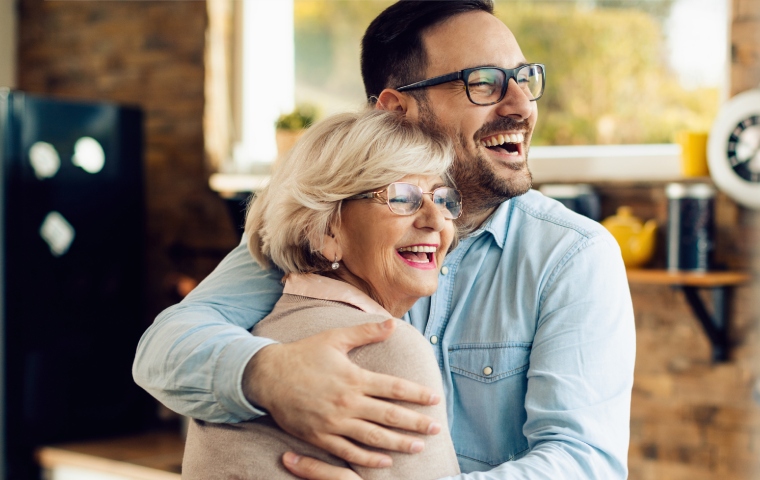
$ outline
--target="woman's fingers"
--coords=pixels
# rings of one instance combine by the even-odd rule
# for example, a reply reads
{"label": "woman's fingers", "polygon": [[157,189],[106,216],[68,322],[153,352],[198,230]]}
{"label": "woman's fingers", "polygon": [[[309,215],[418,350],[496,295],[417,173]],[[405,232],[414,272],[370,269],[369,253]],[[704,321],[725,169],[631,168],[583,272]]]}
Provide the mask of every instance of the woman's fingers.
{"label": "woman's fingers", "polygon": [[291,452],[286,452],[283,456],[283,465],[293,474],[301,478],[309,480],[362,480],[354,471],[346,468],[334,466],[309,457],[299,456]]}

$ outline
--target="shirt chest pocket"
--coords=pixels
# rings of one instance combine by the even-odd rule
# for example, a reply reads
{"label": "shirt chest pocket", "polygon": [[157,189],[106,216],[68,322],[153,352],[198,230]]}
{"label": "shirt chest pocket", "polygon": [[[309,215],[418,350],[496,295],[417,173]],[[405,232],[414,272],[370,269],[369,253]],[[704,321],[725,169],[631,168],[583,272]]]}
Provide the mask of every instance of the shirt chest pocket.
{"label": "shirt chest pocket", "polygon": [[512,342],[506,344],[482,345],[474,346],[468,345],[454,346],[449,349],[449,362],[452,373],[459,374],[483,383],[491,383],[527,370],[529,363],[530,343]]}
{"label": "shirt chest pocket", "polygon": [[486,469],[521,456],[528,448],[528,443],[521,430],[527,418],[524,405],[526,390],[531,344],[522,342],[504,342],[493,344],[472,344],[454,345],[449,348],[449,364],[454,391],[452,429],[455,446],[461,464],[468,463],[468,469]]}

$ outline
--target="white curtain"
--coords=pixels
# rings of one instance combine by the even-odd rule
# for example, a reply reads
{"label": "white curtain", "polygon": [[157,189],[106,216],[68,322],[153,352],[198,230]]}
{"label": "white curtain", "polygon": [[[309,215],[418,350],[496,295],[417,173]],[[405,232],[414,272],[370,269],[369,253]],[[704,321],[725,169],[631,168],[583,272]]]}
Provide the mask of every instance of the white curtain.
{"label": "white curtain", "polygon": [[232,105],[235,94],[233,89],[234,81],[233,71],[235,50],[234,0],[207,0],[208,26],[206,34],[204,134],[207,158],[213,171],[223,171],[231,169],[232,148],[237,136]]}

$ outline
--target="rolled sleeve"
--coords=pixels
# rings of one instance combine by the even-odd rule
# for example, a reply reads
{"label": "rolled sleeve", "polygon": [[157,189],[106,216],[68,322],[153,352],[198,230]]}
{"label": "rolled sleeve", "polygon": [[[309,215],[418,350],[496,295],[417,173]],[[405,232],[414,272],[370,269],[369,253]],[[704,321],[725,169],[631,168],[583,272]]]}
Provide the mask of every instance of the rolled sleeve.
{"label": "rolled sleeve", "polygon": [[247,338],[240,338],[227,345],[216,363],[216,367],[213,377],[216,383],[213,389],[221,406],[234,418],[243,420],[258,417],[267,413],[257,408],[246,399],[242,388],[244,370],[251,358],[261,349],[276,342],[267,338],[251,336]]}

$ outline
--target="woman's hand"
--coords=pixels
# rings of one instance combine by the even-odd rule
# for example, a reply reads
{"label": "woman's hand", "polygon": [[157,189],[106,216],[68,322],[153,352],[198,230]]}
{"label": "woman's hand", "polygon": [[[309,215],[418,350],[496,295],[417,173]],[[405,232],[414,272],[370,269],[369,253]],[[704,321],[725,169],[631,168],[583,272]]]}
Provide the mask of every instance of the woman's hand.
{"label": "woman's hand", "polygon": [[348,439],[374,447],[399,452],[416,453],[424,450],[424,443],[419,438],[392,431],[384,426],[424,434],[437,434],[441,429],[441,424],[429,417],[380,399],[392,399],[424,405],[434,405],[440,401],[439,396],[429,389],[403,379],[363,370],[349,360],[346,353],[357,347],[387,339],[395,330],[395,320],[391,319],[381,323],[369,323],[352,327],[331,330],[291,343],[270,345],[259,351],[245,369],[243,391],[250,402],[267,410],[282,429],[351,463],[369,467],[390,467],[392,462],[388,455],[362,448]]}
{"label": "woman's hand", "polygon": [[300,478],[308,480],[362,480],[353,470],[328,464],[312,458],[299,456],[291,452],[286,452],[283,456],[283,464],[291,473]]}

